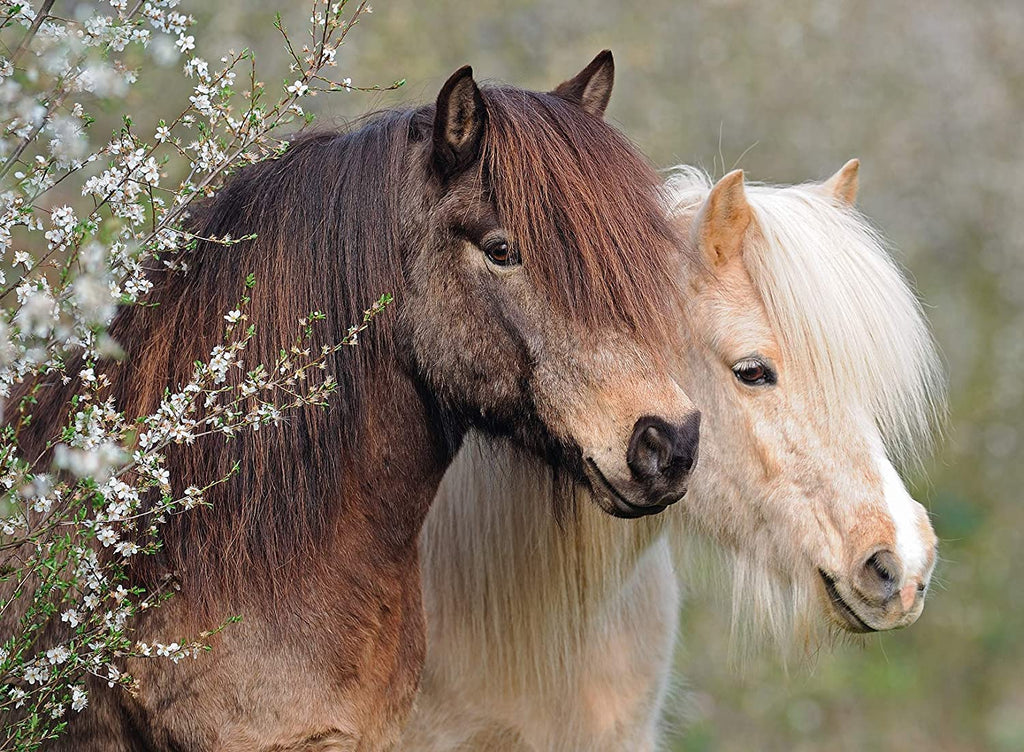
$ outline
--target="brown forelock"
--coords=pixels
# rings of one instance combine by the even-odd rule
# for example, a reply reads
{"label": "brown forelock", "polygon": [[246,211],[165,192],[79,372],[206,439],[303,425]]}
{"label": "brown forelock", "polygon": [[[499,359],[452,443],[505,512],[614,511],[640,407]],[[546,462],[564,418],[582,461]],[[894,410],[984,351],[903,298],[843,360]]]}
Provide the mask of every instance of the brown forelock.
{"label": "brown forelock", "polygon": [[661,205],[659,177],[622,135],[608,124],[555,95],[510,88],[484,88],[488,114],[482,166],[494,193],[500,219],[522,255],[524,265],[534,285],[545,291],[558,313],[599,332],[607,328],[626,329],[637,341],[649,344],[651,354],[663,354],[673,324],[671,308],[677,298],[676,283],[682,249]]}

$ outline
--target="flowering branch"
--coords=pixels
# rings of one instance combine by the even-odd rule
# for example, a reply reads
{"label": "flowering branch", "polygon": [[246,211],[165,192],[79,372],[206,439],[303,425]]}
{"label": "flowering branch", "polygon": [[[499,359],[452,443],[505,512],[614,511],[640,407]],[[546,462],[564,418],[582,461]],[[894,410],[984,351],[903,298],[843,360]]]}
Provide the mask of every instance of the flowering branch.
{"label": "flowering branch", "polygon": [[[38,12],[18,0],[0,0],[0,49],[14,49],[7,60],[0,56],[0,309],[0,401],[17,392],[22,397],[0,414],[0,596],[0,714],[5,717],[0,750],[31,750],[66,730],[69,714],[87,709],[89,676],[133,692],[134,680],[124,672],[126,658],[178,661],[199,656],[232,618],[197,635],[169,635],[165,641],[140,642],[132,636],[132,618],[174,596],[173,575],[147,591],[131,584],[126,572],[133,559],[160,551],[162,525],[169,519],[209,504],[206,494],[241,469],[213,479],[175,478],[176,495],[164,457],[170,448],[216,434],[227,440],[284,421],[296,409],[325,405],[338,388],[328,368],[338,350],[352,345],[391,299],[383,295],[339,342],[313,349],[310,342],[324,314],[314,311],[297,323],[297,336],[272,363],[244,363],[259,322],[248,321],[248,291],[257,282],[249,275],[239,305],[225,313],[225,339],[194,367],[190,380],[167,392],[151,415],[126,415],[115,405],[103,364],[122,353],[107,331],[119,306],[145,305],[153,271],[187,270],[178,251],[202,242],[230,245],[255,238],[200,238],[184,225],[194,201],[210,196],[234,169],[281,153],[287,146],[281,130],[305,127],[311,120],[300,100],[326,92],[373,90],[330,75],[345,37],[371,9],[366,2],[311,0],[309,43],[297,46],[279,18],[276,24],[291,59],[288,79],[275,98],[260,79],[252,50],[228,51],[215,66],[195,55],[194,18],[177,10],[178,0],[113,0],[71,20],[52,15],[54,0],[43,0]],[[149,60],[163,61],[181,55],[184,75],[193,83],[189,101],[150,128],[141,128],[127,112],[113,138],[94,144],[90,107],[124,107]],[[18,440],[38,417],[36,405],[47,390],[73,382],[81,385],[66,406],[67,421],[38,456],[23,456]],[[49,626],[61,625],[64,637],[54,641]],[[245,88],[235,86],[240,69]]]}

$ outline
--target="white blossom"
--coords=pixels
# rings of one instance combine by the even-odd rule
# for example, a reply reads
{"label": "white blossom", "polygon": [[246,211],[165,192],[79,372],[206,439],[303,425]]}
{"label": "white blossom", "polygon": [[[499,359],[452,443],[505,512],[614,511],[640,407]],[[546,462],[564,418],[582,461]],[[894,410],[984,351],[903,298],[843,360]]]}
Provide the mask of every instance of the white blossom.
{"label": "white blossom", "polygon": [[84,687],[78,686],[70,687],[72,693],[71,708],[77,712],[81,712],[88,704],[88,697]]}
{"label": "white blossom", "polygon": [[67,661],[71,656],[71,654],[67,647],[61,645],[51,648],[46,651],[46,658],[51,665],[58,665]]}
{"label": "white blossom", "polygon": [[24,681],[31,685],[45,683],[49,677],[49,668],[41,664],[34,664],[27,666],[23,674]]}
{"label": "white blossom", "polygon": [[100,526],[97,531],[96,536],[97,540],[101,542],[104,547],[108,547],[118,540],[118,535],[111,527],[105,526]]}

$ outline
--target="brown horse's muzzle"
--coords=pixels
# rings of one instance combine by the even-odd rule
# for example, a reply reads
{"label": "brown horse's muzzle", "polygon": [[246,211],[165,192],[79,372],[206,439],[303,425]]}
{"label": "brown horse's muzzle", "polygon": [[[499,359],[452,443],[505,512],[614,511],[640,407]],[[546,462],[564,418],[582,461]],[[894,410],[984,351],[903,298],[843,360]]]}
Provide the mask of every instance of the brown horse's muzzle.
{"label": "brown horse's muzzle", "polygon": [[646,415],[636,421],[626,449],[625,465],[630,477],[609,479],[592,457],[585,460],[585,472],[596,494],[599,505],[608,513],[617,517],[632,518],[660,513],[685,495],[690,474],[697,461],[699,445],[700,413],[692,410],[680,423],[672,423],[661,417]]}
{"label": "brown horse's muzzle", "polygon": [[685,494],[687,479],[698,457],[701,414],[695,410],[680,424],[674,425],[657,416],[645,416],[636,421],[627,451],[627,464],[634,479],[642,488],[652,504],[665,506],[675,502]]}

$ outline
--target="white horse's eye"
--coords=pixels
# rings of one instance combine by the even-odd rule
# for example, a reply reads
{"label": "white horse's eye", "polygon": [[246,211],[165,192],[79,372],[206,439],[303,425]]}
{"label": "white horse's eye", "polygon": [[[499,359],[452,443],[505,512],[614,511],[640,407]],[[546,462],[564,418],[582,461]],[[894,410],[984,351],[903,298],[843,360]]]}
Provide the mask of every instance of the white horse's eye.
{"label": "white horse's eye", "polygon": [[734,365],[732,370],[738,379],[745,384],[753,386],[774,385],[777,380],[777,376],[773,369],[766,363],[760,359],[750,358],[741,361]]}

